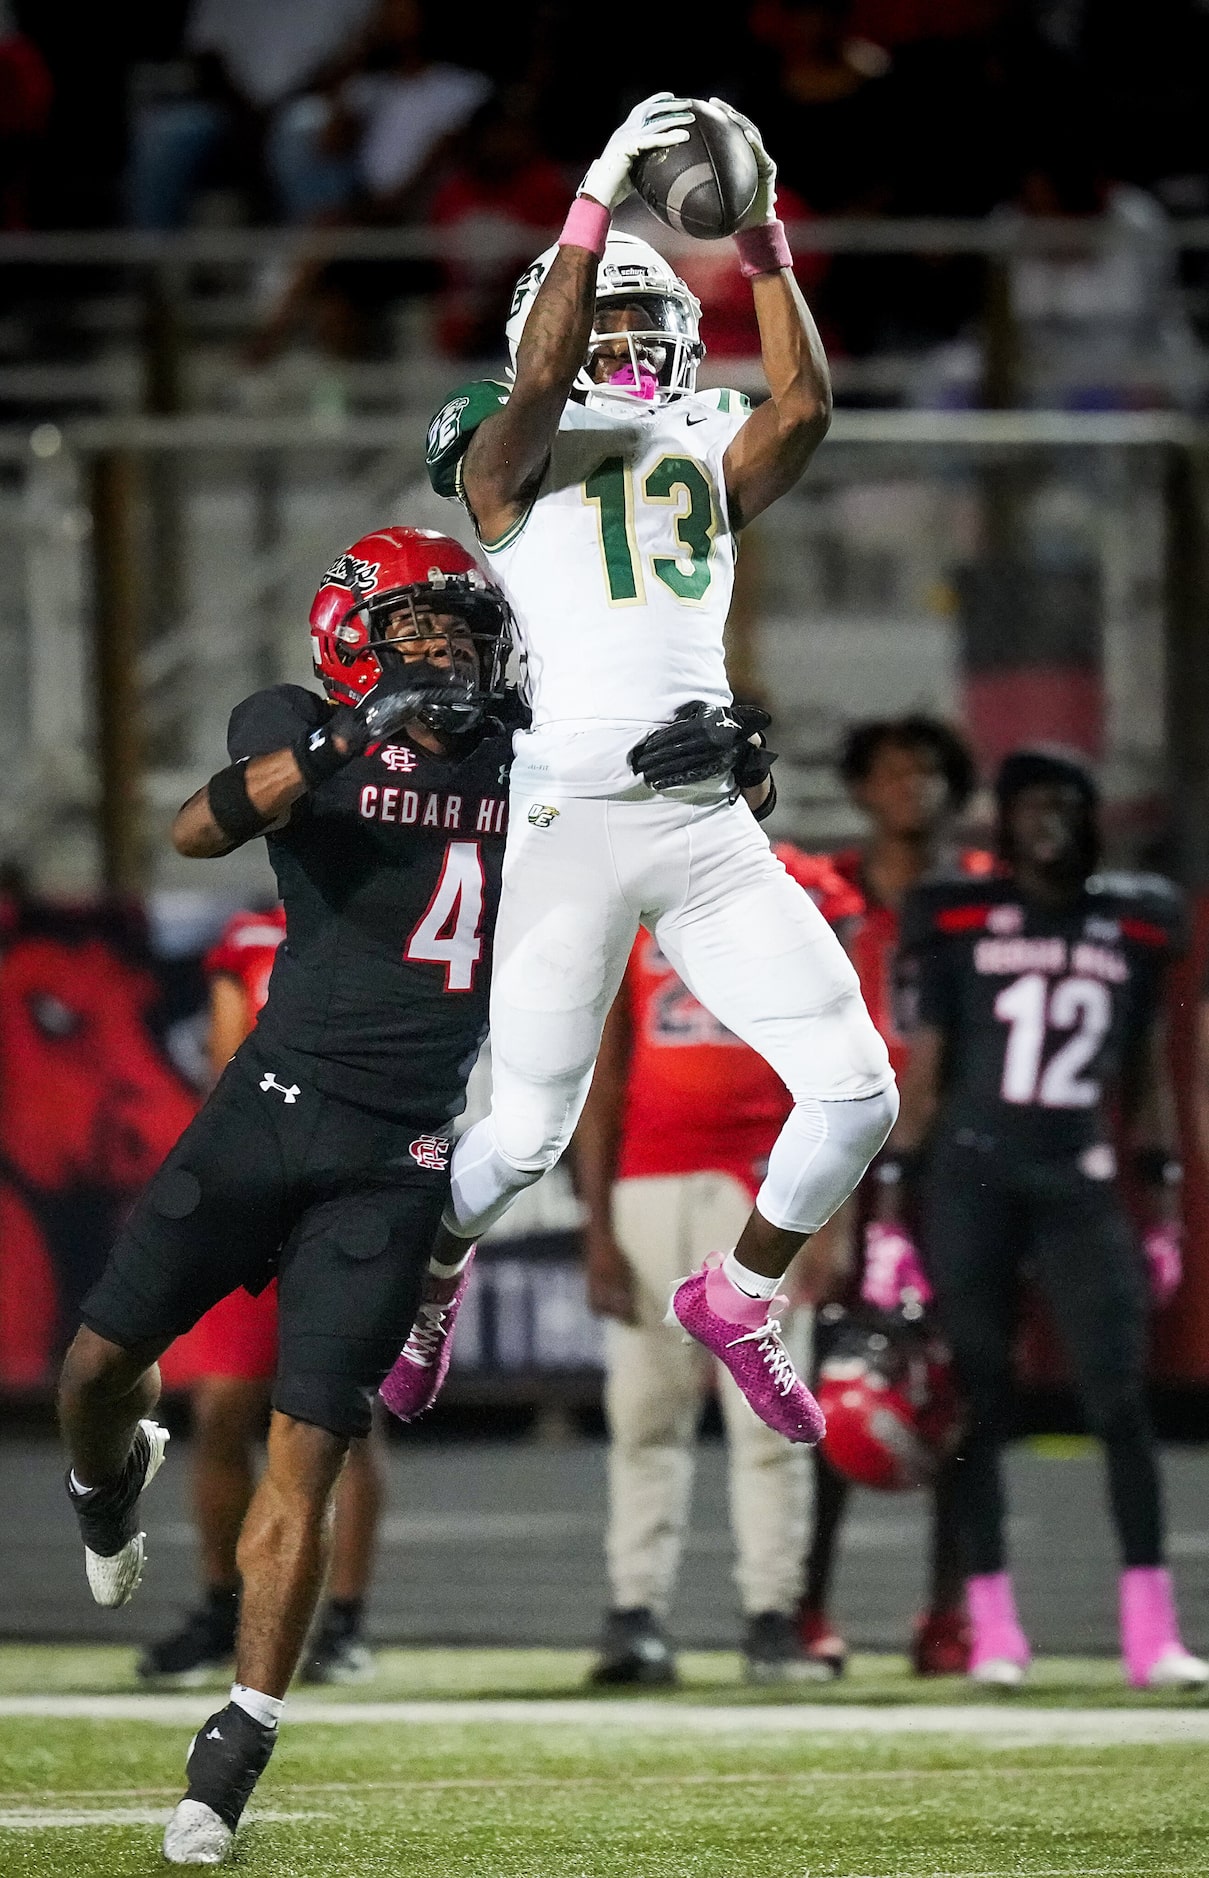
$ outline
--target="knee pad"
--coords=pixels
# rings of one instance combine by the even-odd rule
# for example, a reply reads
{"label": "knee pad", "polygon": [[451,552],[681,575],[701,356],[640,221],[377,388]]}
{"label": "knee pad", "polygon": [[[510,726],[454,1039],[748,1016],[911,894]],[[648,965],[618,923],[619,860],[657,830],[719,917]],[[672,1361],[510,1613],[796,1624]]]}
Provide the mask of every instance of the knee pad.
{"label": "knee pad", "polygon": [[855,1188],[887,1137],[898,1114],[898,1090],[893,1083],[870,1096],[843,1101],[823,1101],[808,1096],[797,1101],[770,1155],[767,1174],[756,1200],[761,1216],[779,1228],[808,1235],[819,1230]]}
{"label": "knee pad", "polygon": [[493,1093],[492,1108],[488,1124],[493,1145],[502,1159],[519,1172],[530,1173],[534,1181],[555,1166],[570,1141],[587,1096],[594,1064],[573,1080],[544,1083],[524,1082],[515,1077],[497,1078]]}

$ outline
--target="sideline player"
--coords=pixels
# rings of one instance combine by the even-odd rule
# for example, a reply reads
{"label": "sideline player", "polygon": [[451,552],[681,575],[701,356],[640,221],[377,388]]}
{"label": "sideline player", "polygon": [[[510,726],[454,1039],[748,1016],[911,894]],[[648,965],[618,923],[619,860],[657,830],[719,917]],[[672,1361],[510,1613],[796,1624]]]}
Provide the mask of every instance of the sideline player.
{"label": "sideline player", "polygon": [[735,787],[749,731],[731,710],[722,644],[739,530],[797,482],[830,423],[830,389],[822,344],[795,282],[785,233],[775,214],[775,170],[753,126],[739,118],[760,168],[758,194],[736,245],[752,286],[770,395],[751,415],[736,393],[695,394],[699,306],[684,284],[647,243],[610,232],[611,211],[632,191],[631,166],[640,152],[684,140],[685,103],[664,92],[636,107],[589,170],[559,242],[521,275],[508,324],[512,385],[470,385],[448,401],[430,425],[427,460],[435,489],[464,501],[516,616],[534,725],[516,738],[508,853],[491,998],[492,1111],[457,1144],[440,1256],[452,1260],[560,1157],[580,1117],[603,1027],[641,923],[707,1010],[768,1060],[794,1097],[756,1202],[732,1249],[679,1284],[672,1305],[680,1324],[724,1362],[760,1418],[793,1440],[816,1442],[822,1417],[784,1350],[774,1314],[779,1282],[799,1246],[845,1199],[884,1140],[898,1107],[886,1050],[863,1006],[855,972],[818,910],[777,861]]}
{"label": "sideline player", "polygon": [[[1121,1549],[1120,1632],[1126,1674],[1134,1687],[1201,1688],[1209,1668],[1181,1645],[1164,1545],[1159,1469],[1146,1398],[1147,1277],[1153,1304],[1163,1304],[1180,1283],[1177,1160],[1160,1002],[1166,965],[1177,943],[1180,909],[1175,889],[1159,877],[1098,873],[1098,790],[1082,761],[1059,751],[1024,749],[1004,759],[997,782],[1001,875],[921,884],[903,912],[901,962],[917,1008],[900,1118],[887,1152],[905,1181],[920,1173],[924,1262],[939,1324],[951,1348],[970,1418],[954,1480],[954,1503],[962,1536],[972,1634],[970,1675],[979,1682],[1013,1687],[1030,1661],[1006,1566],[1000,1452],[1009,1430],[1016,1281],[1023,1266],[1038,1280],[1070,1358],[1088,1425],[1104,1445],[1110,1503]],[[1145,1210],[1141,1254],[1117,1184],[1114,1113]],[[900,1183],[881,1186],[886,1211],[901,1223]]]}
{"label": "sideline player", "polygon": [[[898,719],[873,720],[855,726],[844,741],[838,772],[854,802],[869,820],[870,834],[863,845],[832,856],[834,868],[859,891],[864,908],[847,941],[867,1005],[887,1045],[895,1074],[901,1077],[908,1049],[895,1024],[893,989],[900,909],[906,892],[945,859],[945,835],[967,803],[974,784],[974,765],[962,740],[941,720],[914,712]],[[917,1620],[910,1650],[918,1674],[961,1673],[967,1666],[968,1640],[963,1578],[953,1526],[950,1476],[946,1469],[934,1487],[928,1610]],[[844,1667],[847,1650],[827,1616],[826,1603],[850,1485],[817,1448],[814,1523],[801,1616],[802,1640],[810,1653],[838,1674]],[[884,1275],[877,1260],[865,1261],[866,1302],[891,1311],[900,1303],[893,1272]],[[880,1231],[872,1217],[878,1169],[876,1162],[856,1195],[858,1237],[865,1242]],[[983,875],[993,868],[993,857],[973,849],[952,857],[962,871]],[[826,1320],[815,1334],[818,1344],[826,1340]]]}
{"label": "sideline player", "polygon": [[[138,1660],[139,1677],[155,1684],[196,1682],[229,1664],[234,1654],[239,1590],[235,1547],[254,1489],[253,1459],[266,1417],[277,1354],[277,1294],[273,1281],[255,1298],[241,1287],[215,1305],[173,1350],[190,1375],[192,1489],[206,1597],[179,1629],[150,1646]],[[360,1634],[383,1491],[382,1468],[374,1433],[353,1441],[336,1494],[331,1555],[325,1601],[300,1672],[303,1681],[319,1683],[359,1681],[373,1675],[373,1659]],[[214,1083],[252,1028],[267,997],[273,963],[286,931],[283,908],[234,913],[205,961],[210,1003],[208,1049]]]}
{"label": "sideline player", "polygon": [[[573,1143],[578,1191],[586,1210],[585,1249],[589,1303],[606,1321],[606,1406],[610,1435],[607,1552],[612,1603],[593,1680],[603,1684],[672,1682],[676,1664],[664,1629],[689,1518],[696,1426],[712,1363],[663,1319],[670,1290],[723,1236],[740,1232],[792,1100],[774,1071],[706,1011],[681,982],[649,933],[640,932],[604,1031],[592,1084]],[[730,1509],[738,1586],[745,1618],[743,1651],[748,1679],[768,1683],[829,1673],[806,1656],[795,1632],[810,1485],[806,1452],[764,1426],[723,1368],[717,1380],[729,1451]],[[825,861],[778,843],[772,850],[832,924],[853,920],[864,908],[860,895]],[[790,1347],[809,1338],[809,1311],[791,1313],[784,1333]]]}
{"label": "sideline player", "polygon": [[310,615],[316,664],[329,697],[286,684],[259,692],[234,709],[228,737],[232,761],[180,809],[172,833],[179,852],[202,859],[266,834],[288,926],[259,1023],[138,1203],[82,1313],[84,1323],[64,1361],[59,1410],[72,1464],[67,1487],[80,1524],[90,1585],[97,1602],[117,1606],[134,1594],[144,1563],[138,1499],[162,1461],[166,1436],[149,1417],[159,1392],[158,1355],[231,1289],[278,1280],[279,1346],[266,1464],[238,1542],[242,1592],[232,1700],[197,1733],[187,1760],[188,1791],[166,1829],[165,1858],[178,1864],[220,1863],[274,1745],[285,1692],[303,1648],[324,1575],[328,1508],[351,1439],[368,1434],[375,1392],[407,1336],[423,1294],[431,1246],[448,1190],[449,1132],[486,1027],[490,938],[503,858],[509,735],[486,707],[500,692],[510,618],[505,600],[456,541],[425,531],[391,528],[363,538],[330,567]]}

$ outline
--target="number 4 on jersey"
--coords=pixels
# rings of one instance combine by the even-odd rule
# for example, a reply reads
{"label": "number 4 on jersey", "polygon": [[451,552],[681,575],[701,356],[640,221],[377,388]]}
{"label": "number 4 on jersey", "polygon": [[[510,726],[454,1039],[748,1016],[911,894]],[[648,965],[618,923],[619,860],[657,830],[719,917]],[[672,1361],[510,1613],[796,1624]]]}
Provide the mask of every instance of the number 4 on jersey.
{"label": "number 4 on jersey", "polygon": [[442,870],[428,907],[408,940],[404,954],[406,961],[438,963],[445,966],[445,991],[450,992],[471,991],[483,947],[480,929],[484,899],[484,874],[478,841],[456,841],[448,843]]}

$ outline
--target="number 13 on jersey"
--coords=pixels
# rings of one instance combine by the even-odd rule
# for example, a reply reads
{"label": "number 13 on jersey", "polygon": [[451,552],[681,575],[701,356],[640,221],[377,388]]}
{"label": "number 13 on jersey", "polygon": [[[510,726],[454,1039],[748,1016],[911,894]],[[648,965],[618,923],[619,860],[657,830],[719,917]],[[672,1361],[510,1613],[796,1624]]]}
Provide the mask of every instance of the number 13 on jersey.
{"label": "number 13 on jersey", "polygon": [[[704,598],[712,578],[710,559],[717,527],[717,502],[712,478],[702,464],[684,455],[667,455],[659,459],[642,480],[641,493],[644,504],[672,508],[672,553],[647,556],[651,574],[681,602],[696,604]],[[643,568],[634,533],[634,476],[621,455],[604,457],[583,483],[584,500],[597,507],[598,532],[610,605],[645,604]]]}

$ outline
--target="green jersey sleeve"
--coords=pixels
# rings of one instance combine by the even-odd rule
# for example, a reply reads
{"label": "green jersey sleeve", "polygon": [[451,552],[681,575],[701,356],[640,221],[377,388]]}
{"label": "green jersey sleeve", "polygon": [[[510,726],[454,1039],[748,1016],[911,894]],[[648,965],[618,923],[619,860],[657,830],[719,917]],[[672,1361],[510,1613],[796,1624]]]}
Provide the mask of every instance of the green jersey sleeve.
{"label": "green jersey sleeve", "polygon": [[458,470],[461,460],[478,425],[507,402],[511,387],[500,381],[477,381],[460,388],[447,400],[433,418],[428,428],[426,443],[426,467],[432,487],[439,496],[454,498],[460,494]]}

